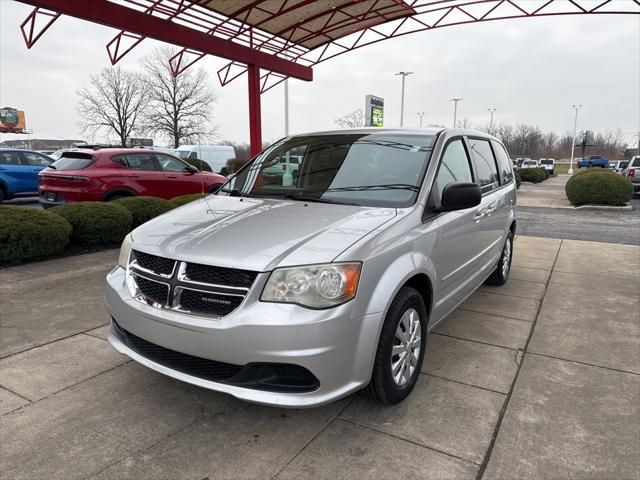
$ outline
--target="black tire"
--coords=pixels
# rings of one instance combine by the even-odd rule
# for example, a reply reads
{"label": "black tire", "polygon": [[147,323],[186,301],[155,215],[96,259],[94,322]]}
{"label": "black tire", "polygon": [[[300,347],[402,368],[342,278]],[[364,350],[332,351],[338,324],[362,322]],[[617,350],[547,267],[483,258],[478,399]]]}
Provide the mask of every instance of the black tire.
{"label": "black tire", "polygon": [[229,174],[228,168],[227,167],[223,167],[220,171],[219,173],[224,176],[228,176]]}
{"label": "black tire", "polygon": [[[510,231],[506,240],[499,260],[495,270],[487,279],[485,283],[494,286],[502,286],[507,282],[511,269],[511,262],[513,255],[513,235]],[[507,249],[507,245],[509,249],[508,259],[505,257]],[[508,262],[507,269],[503,268],[506,260]]]}
{"label": "black tire", "polygon": [[212,186],[208,191],[209,194],[214,194],[218,192],[219,190],[224,184],[216,184]]}
{"label": "black tire", "polygon": [[125,192],[115,192],[106,196],[104,202],[109,202],[117,200],[123,198],[134,196],[133,194]]}
{"label": "black tire", "polygon": [[[365,397],[381,405],[391,405],[399,403],[411,393],[418,379],[425,354],[428,318],[427,311],[422,297],[415,289],[404,286],[398,293],[394,299],[386,315],[380,336],[376,353],[371,381],[363,391]],[[418,314],[421,332],[419,357],[413,373],[407,383],[401,386],[394,381],[392,374],[392,353],[396,331],[404,313],[413,308]]]}
{"label": "black tire", "polygon": [[6,197],[4,189],[1,185],[0,188],[0,203],[2,203],[5,199]]}

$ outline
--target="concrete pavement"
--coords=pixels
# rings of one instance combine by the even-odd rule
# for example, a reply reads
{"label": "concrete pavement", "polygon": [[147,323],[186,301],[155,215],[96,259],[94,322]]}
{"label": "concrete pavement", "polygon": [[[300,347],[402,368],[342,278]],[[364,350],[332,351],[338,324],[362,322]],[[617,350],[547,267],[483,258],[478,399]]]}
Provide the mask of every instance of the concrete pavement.
{"label": "concrete pavement", "polygon": [[105,340],[108,317],[102,306],[103,277],[116,261],[116,250],[0,270],[0,479],[113,479],[223,479],[383,478],[520,479],[525,478],[640,479],[640,247],[518,236],[511,280],[502,288],[484,286],[430,334],[422,375],[410,399],[392,408],[377,407],[356,395],[322,408],[296,411],[261,407],[172,380],[147,369],[114,352]]}

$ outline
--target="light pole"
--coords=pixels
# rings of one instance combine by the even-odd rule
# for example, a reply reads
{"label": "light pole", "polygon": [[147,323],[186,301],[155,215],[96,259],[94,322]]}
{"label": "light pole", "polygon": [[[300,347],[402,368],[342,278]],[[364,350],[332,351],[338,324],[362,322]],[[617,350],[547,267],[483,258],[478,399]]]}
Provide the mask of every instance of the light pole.
{"label": "light pole", "polygon": [[423,117],[425,113],[426,112],[418,112],[417,114],[419,117],[419,123],[421,129],[423,125]]}
{"label": "light pole", "polygon": [[452,102],[454,102],[454,106],[453,123],[453,128],[456,128],[457,114],[457,105],[459,101],[463,100],[463,98],[453,98],[449,100]]}
{"label": "light pole", "polygon": [[496,110],[496,108],[489,108],[488,110],[490,113],[490,117],[489,134],[492,134],[492,129],[493,123],[494,113]]}
{"label": "light pole", "polygon": [[403,71],[395,73],[396,76],[400,75],[402,76],[401,97],[401,103],[400,122],[400,126],[403,126],[404,105],[405,87],[405,80],[406,76],[413,74],[413,72],[408,72]]}
{"label": "light pole", "polygon": [[580,105],[572,105],[575,110],[574,127],[574,131],[573,135],[571,152],[570,167],[567,174],[572,175],[573,173],[573,161],[574,157],[575,143],[577,131],[577,126],[578,112],[581,107],[582,109],[583,104],[578,104]]}

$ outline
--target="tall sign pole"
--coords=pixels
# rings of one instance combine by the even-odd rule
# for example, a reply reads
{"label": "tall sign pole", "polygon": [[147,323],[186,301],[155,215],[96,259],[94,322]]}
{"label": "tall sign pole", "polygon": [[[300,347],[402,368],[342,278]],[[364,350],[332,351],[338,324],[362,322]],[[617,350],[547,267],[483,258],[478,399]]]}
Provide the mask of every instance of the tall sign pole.
{"label": "tall sign pole", "polygon": [[402,71],[395,74],[396,76],[400,75],[402,76],[401,89],[401,101],[400,122],[400,126],[403,126],[404,109],[405,87],[405,80],[406,76],[413,74],[413,72],[408,72]]}
{"label": "tall sign pole", "polygon": [[577,130],[577,125],[578,113],[579,109],[584,105],[581,104],[579,105],[572,105],[575,110],[574,125],[574,129],[572,145],[571,152],[570,167],[567,174],[572,175],[573,173],[573,165],[575,146]]}

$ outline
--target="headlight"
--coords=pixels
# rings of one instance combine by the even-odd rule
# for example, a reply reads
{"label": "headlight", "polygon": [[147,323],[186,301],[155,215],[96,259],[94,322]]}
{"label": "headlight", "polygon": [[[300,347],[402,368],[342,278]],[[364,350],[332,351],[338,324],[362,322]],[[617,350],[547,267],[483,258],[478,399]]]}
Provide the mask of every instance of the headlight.
{"label": "headlight", "polygon": [[328,308],[344,303],[355,297],[361,270],[361,263],[333,263],[330,264],[282,268],[275,269],[271,274],[265,286],[261,296],[261,301],[269,302],[298,304],[310,308]]}
{"label": "headlight", "polygon": [[122,243],[119,255],[118,265],[126,269],[128,265],[129,261],[130,254],[132,249],[132,235],[128,234],[124,239]]}

